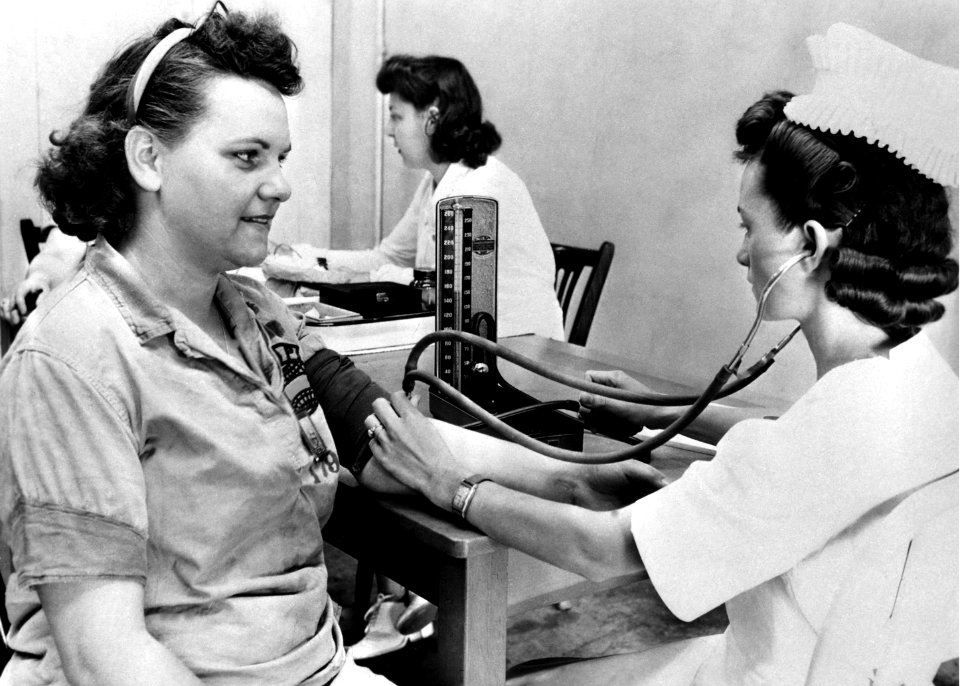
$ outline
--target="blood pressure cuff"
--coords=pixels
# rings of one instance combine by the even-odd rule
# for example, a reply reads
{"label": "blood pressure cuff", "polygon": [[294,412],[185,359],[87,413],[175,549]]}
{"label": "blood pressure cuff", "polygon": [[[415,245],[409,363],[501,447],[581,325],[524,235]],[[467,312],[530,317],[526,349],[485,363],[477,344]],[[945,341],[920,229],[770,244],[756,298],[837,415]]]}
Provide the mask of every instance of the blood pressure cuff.
{"label": "blood pressure cuff", "polygon": [[325,415],[339,453],[340,462],[357,477],[372,456],[369,446],[369,439],[364,419],[373,412],[372,403],[377,398],[388,398],[388,393],[354,365],[350,359],[328,349],[322,349],[309,358],[305,364],[307,377]]}

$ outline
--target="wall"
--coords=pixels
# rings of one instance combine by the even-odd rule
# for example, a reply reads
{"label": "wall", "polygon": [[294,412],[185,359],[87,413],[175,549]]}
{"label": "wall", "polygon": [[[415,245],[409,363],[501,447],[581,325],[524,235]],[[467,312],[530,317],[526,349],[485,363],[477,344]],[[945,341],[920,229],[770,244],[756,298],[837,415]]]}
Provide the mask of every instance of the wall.
{"label": "wall", "polygon": [[[736,266],[738,168],[731,163],[734,120],[765,88],[807,89],[813,77],[803,38],[840,20],[856,24],[929,59],[957,66],[958,8],[952,0],[515,0],[232,0],[232,8],[266,7],[278,12],[298,45],[308,88],[289,103],[294,147],[287,169],[295,192],[275,223],[275,238],[342,247],[369,247],[400,218],[420,174],[403,169],[391,142],[380,137],[381,101],[373,82],[383,52],[445,53],[460,57],[476,76],[489,116],[506,141],[499,155],[525,179],[552,241],[593,246],[606,239],[616,242],[617,252],[589,345],[639,359],[665,375],[689,381],[702,381],[733,352],[752,317],[752,300],[742,270]],[[120,43],[172,14],[193,18],[208,7],[207,0],[87,0],[30,0],[6,9],[0,34],[0,290],[7,291],[25,267],[16,222],[21,217],[42,218],[31,186],[34,163],[51,129],[64,126],[80,106],[93,73]],[[753,393],[789,400],[812,381],[812,365],[804,346],[794,343]],[[954,295],[949,317],[935,328],[936,340],[956,367],[958,322]],[[765,325],[758,343],[772,342],[786,327]]]}
{"label": "wall", "polygon": [[[192,22],[211,6],[210,0],[90,0],[80,3],[69,0],[30,0],[5,8],[0,30],[0,146],[4,153],[0,158],[0,292],[6,292],[21,276],[26,265],[17,225],[21,217],[44,223],[50,222],[40,207],[32,186],[35,161],[47,146],[49,131],[65,127],[82,107],[89,84],[102,64],[124,43],[154,29],[162,20],[174,15]],[[294,149],[285,166],[293,189],[293,197],[283,208],[275,221],[273,237],[280,241],[308,240],[327,243],[330,211],[330,181],[332,0],[292,3],[279,0],[231,0],[226,4],[233,10],[266,10],[276,13],[298,47],[306,88],[300,95],[287,101]]]}
{"label": "wall", "polygon": [[[733,353],[753,317],[753,303],[743,270],[733,261],[740,239],[736,209],[739,168],[732,163],[733,126],[740,113],[767,89],[785,87],[801,93],[812,84],[813,73],[803,39],[839,20],[855,24],[928,59],[957,66],[958,7],[952,0],[879,1],[875,0],[714,0],[545,0],[504,3],[496,0],[385,0],[385,51],[457,55],[471,70],[484,97],[487,117],[497,125],[505,140],[499,156],[525,178],[551,240],[593,247],[606,239],[616,242],[617,253],[588,344],[639,359],[670,377],[702,382]],[[813,381],[812,360],[801,341],[792,344],[752,394],[790,400]],[[403,169],[389,139],[385,141],[383,219],[387,231],[400,216],[420,175]],[[949,319],[940,325],[939,344],[957,366],[956,297]],[[374,93],[374,70],[349,83],[335,81],[333,88]],[[789,325],[765,325],[757,343],[773,343]],[[376,151],[368,141],[351,152],[367,159]],[[355,246],[372,233],[364,226]]]}
{"label": "wall", "polygon": [[319,244],[343,249],[366,248],[378,243],[381,237],[379,208],[381,185],[379,141],[382,127],[381,100],[372,80],[382,60],[382,20],[383,0],[365,0],[359,3],[348,0],[335,0],[333,12],[334,57],[332,66],[333,80],[332,190],[330,225],[331,242]]}

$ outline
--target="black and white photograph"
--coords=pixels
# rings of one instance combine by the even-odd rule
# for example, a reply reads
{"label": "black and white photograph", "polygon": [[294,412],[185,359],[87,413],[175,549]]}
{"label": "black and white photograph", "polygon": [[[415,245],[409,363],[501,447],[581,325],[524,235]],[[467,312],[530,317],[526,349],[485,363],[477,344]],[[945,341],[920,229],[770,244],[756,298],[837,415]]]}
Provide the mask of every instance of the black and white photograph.
{"label": "black and white photograph", "polygon": [[0,686],[960,686],[960,450],[958,246],[960,3],[943,0],[6,0],[0,21]]}

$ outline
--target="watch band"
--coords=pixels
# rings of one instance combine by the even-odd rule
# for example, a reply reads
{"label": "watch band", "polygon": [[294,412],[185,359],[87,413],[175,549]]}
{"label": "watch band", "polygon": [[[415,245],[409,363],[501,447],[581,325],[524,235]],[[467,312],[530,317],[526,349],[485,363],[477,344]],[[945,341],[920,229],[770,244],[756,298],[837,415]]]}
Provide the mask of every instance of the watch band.
{"label": "watch band", "polygon": [[451,507],[453,512],[459,514],[461,518],[466,519],[467,510],[471,502],[480,483],[491,480],[480,475],[473,475],[464,479],[460,482],[452,500]]}

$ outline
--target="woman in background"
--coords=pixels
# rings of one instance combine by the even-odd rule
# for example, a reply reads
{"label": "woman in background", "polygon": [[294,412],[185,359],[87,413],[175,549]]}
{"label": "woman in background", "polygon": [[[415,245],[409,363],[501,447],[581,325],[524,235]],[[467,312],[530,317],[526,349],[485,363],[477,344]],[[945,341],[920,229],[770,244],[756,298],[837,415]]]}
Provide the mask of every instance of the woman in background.
{"label": "woman in background", "polygon": [[86,244],[62,232],[56,227],[52,227],[41,247],[40,251],[29,264],[24,278],[16,285],[10,295],[0,300],[0,318],[15,326],[20,325],[36,304],[50,291],[75,273],[84,255]]}
{"label": "woman in background", "polygon": [[[408,168],[425,170],[424,177],[401,220],[376,248],[369,250],[324,250],[305,245],[292,246],[305,261],[295,260],[297,268],[316,269],[318,257],[324,260],[328,269],[369,274],[372,280],[386,280],[408,284],[413,281],[413,267],[435,268],[436,203],[443,198],[459,195],[488,196],[498,201],[497,331],[500,336],[533,333],[564,340],[562,313],[554,290],[555,266],[551,246],[525,184],[513,171],[492,155],[501,145],[501,137],[492,124],[482,118],[482,99],[473,79],[462,63],[450,57],[395,55],[386,60],[375,79],[378,90],[389,97],[389,120],[387,132]],[[298,271],[290,272],[290,259],[271,256],[262,265],[267,276],[297,278]]]}
{"label": "woman in background", "polygon": [[[945,309],[935,298],[956,290],[958,266],[950,256],[952,237],[945,186],[957,186],[957,71],[916,58],[855,27],[839,24],[809,42],[819,74],[812,94],[770,93],[748,108],[737,124],[738,159],[744,163],[738,207],[744,236],[737,256],[757,297],[780,266],[802,257],[771,291],[764,318],[798,321],[816,363],[817,383],[778,419],[745,419],[725,434],[712,461],[696,461],[680,479],[627,507],[599,513],[517,492],[492,456],[510,453],[522,464],[524,450],[484,438],[488,465],[478,473],[463,462],[482,440],[463,441],[459,429],[426,420],[401,393],[375,401],[373,456],[398,479],[507,545],[590,578],[601,579],[645,568],[657,592],[674,614],[687,622],[725,602],[730,624],[725,634],[668,645],[639,654],[601,658],[526,677],[511,683],[637,685],[808,684],[929,684],[941,662],[956,657],[956,541],[958,377],[927,341],[914,339],[924,325],[939,318]],[[872,543],[885,540],[890,512],[909,497],[910,513],[924,505],[952,517],[942,545],[912,546],[903,536],[879,553]],[[850,600],[844,591],[864,583],[878,567],[884,571],[881,595]]]}

